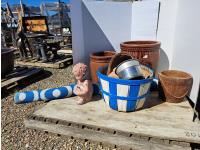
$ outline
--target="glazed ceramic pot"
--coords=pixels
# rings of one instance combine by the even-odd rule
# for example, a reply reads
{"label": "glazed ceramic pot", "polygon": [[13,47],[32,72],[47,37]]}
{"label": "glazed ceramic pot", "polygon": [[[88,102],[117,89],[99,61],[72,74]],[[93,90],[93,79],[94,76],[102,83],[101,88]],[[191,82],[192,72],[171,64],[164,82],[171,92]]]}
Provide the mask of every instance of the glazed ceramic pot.
{"label": "glazed ceramic pot", "polygon": [[121,63],[126,60],[131,59],[132,59],[132,56],[128,55],[130,54],[122,53],[116,53],[111,59],[109,64],[108,67],[107,75],[108,75]]}
{"label": "glazed ceramic pot", "polygon": [[109,64],[109,63],[111,59],[115,54],[117,52],[111,51],[102,51],[104,52],[100,52],[92,53],[90,56],[90,69],[92,81],[94,83],[98,83],[98,79],[97,74],[96,74],[99,67],[103,67]]}

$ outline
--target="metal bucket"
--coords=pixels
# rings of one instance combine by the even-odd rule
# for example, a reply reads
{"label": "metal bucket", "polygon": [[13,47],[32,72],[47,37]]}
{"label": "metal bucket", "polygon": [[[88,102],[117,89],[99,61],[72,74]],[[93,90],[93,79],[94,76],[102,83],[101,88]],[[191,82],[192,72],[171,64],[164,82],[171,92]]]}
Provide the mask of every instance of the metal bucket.
{"label": "metal bucket", "polygon": [[129,59],[129,60],[124,61],[118,65],[116,69],[116,74],[120,77],[118,78],[130,80],[133,79],[140,77],[141,79],[143,76],[141,70],[140,65],[138,61],[133,59]]}

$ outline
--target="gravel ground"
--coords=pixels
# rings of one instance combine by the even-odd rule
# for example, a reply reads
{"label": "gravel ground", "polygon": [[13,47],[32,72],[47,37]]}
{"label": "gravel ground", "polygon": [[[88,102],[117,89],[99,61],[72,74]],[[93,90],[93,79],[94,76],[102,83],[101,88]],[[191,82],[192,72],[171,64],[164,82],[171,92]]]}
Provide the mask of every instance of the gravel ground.
{"label": "gravel ground", "polygon": [[[33,150],[65,150],[63,149],[72,150],[84,150],[88,149],[95,150],[95,149],[100,150],[104,149],[106,150],[110,149],[107,147],[103,147],[94,143],[85,142],[81,140],[77,140],[68,138],[63,136],[58,136],[54,134],[46,133],[37,130],[27,129],[25,128],[24,121],[25,118],[28,114],[33,112],[37,107],[45,105],[45,102],[35,102],[28,104],[22,104],[18,105],[14,104],[13,99],[13,93],[6,97],[2,99],[1,108],[1,127],[2,133],[1,138],[2,146],[2,150],[22,150],[26,149]],[[67,85],[70,83],[74,82],[71,71],[72,71],[72,65],[64,69],[45,69],[45,71],[52,73],[52,75],[44,79],[34,83],[19,91],[35,90],[34,89],[42,88],[41,89],[61,86],[63,85]]]}

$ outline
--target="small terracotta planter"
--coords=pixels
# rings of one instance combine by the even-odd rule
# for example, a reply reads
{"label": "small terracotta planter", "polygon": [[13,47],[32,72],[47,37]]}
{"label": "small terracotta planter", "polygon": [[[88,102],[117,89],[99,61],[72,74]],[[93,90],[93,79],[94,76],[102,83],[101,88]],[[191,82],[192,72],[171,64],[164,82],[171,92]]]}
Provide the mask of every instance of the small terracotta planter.
{"label": "small terracotta planter", "polygon": [[115,54],[117,52],[111,51],[105,51],[101,52],[93,53],[90,55],[90,70],[93,84],[94,83],[98,83],[98,78],[96,73],[99,67],[102,67],[108,65],[111,59]]}
{"label": "small terracotta planter", "polygon": [[132,57],[138,59],[142,64],[147,65],[153,69],[155,72],[156,70],[160,55],[160,51],[159,53],[161,43],[157,41],[127,41],[120,44],[121,50],[121,52],[130,54]]}
{"label": "small terracotta planter", "polygon": [[167,70],[160,73],[158,73],[159,81],[159,95],[161,99],[165,98],[167,102],[176,103],[181,102],[183,101],[185,96],[190,93],[192,87],[193,81],[193,79],[191,75],[185,72],[176,70]]}

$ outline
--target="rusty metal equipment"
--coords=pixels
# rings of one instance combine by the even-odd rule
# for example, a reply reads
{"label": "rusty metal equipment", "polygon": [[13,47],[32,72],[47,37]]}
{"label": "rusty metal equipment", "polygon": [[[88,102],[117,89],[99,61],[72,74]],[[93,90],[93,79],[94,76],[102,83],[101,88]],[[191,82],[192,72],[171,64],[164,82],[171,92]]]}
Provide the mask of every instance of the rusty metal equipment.
{"label": "rusty metal equipment", "polygon": [[23,17],[22,20],[22,26],[24,27],[24,31],[27,35],[34,34],[47,34],[48,36],[49,32],[49,31],[46,18],[45,16],[33,16],[29,17]]}
{"label": "rusty metal equipment", "polygon": [[[58,41],[54,40],[54,36],[53,35],[49,33],[49,30],[46,16],[33,16],[29,17],[22,17],[22,25],[23,31],[26,37],[27,37],[31,44],[34,55],[34,58],[35,56],[37,60],[42,60],[42,62],[45,62],[49,60],[47,59],[52,59],[56,57],[57,55],[57,51],[60,47],[59,48],[60,41]],[[52,58],[48,58],[47,52],[52,52]]]}
{"label": "rusty metal equipment", "polygon": [[2,36],[4,40],[5,44],[5,46],[9,46],[12,45],[16,46],[16,32],[18,25],[15,17],[14,16],[14,15],[11,10],[10,6],[7,2],[5,5],[5,7],[1,7],[1,16],[2,16],[1,18]]}
{"label": "rusty metal equipment", "polygon": [[[28,7],[20,0],[20,4],[12,5],[11,6],[6,2],[6,6],[2,7],[1,10],[2,21],[0,25],[4,27],[2,31],[2,37],[3,42],[7,47],[12,46],[18,48],[20,51],[20,55],[22,59],[32,58],[36,58],[39,53],[42,59],[42,54],[48,55],[45,53],[52,54],[50,59],[54,59],[57,55],[57,51],[62,47],[66,47],[71,48],[71,26],[70,19],[68,14],[70,10],[68,5],[65,3],[60,1],[53,3],[42,3],[40,7],[30,6]],[[54,11],[54,13],[48,13],[48,11]]]}
{"label": "rusty metal equipment", "polygon": [[[69,15],[70,10],[70,6],[67,4],[58,0],[58,2],[53,2],[43,3],[40,5],[41,13],[44,17],[44,15],[47,16],[48,24],[50,33],[55,35],[57,39],[61,39],[61,46],[64,47],[70,47],[71,49],[71,23]],[[53,12],[55,14],[50,14]]]}

